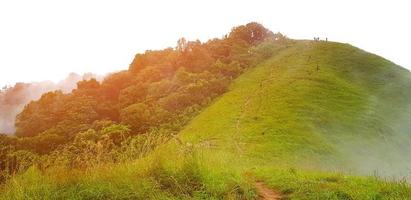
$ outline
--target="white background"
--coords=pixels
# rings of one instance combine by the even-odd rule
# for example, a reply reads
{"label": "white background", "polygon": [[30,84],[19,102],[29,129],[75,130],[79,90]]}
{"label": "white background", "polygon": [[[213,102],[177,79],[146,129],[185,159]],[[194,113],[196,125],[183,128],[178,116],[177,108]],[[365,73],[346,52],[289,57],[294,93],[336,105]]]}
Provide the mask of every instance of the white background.
{"label": "white background", "polygon": [[183,37],[205,41],[211,38],[220,37],[229,32],[232,27],[254,21],[261,23],[274,32],[280,31],[291,38],[300,39],[310,39],[316,36],[332,40],[351,44],[384,57],[404,67],[411,69],[411,30],[411,7],[407,1],[349,0],[341,1],[323,0],[307,1],[303,0],[273,1],[256,0],[248,1],[229,1],[215,0],[199,1],[191,0],[161,1],[85,0],[69,0],[65,1],[53,0],[0,0],[0,85],[22,81],[61,80],[71,72],[83,73],[90,72],[102,74],[127,68],[136,53],[149,49],[161,49],[167,47],[174,47],[178,38]]}

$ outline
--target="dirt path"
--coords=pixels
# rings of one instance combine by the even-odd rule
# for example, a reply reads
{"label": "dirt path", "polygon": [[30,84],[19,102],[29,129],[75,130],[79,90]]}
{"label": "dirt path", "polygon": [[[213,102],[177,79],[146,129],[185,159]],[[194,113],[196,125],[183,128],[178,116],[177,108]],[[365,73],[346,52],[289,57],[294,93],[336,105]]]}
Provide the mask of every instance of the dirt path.
{"label": "dirt path", "polygon": [[[269,77],[265,79],[260,82],[260,86],[255,92],[250,95],[247,96],[243,104],[241,105],[240,110],[240,114],[236,122],[235,127],[236,130],[233,138],[237,148],[240,151],[238,152],[242,152],[239,140],[240,139],[236,138],[239,134],[240,132],[241,120],[245,117],[248,107],[251,102],[252,98],[257,96],[258,97],[262,98],[263,92],[263,90],[262,89],[265,84],[270,81],[274,78],[273,74],[273,70],[271,67]],[[260,109],[259,107],[258,110]]]}
{"label": "dirt path", "polygon": [[275,191],[274,191],[266,186],[263,182],[256,182],[255,185],[258,191],[259,195],[262,200],[280,200],[282,198],[281,194]]}

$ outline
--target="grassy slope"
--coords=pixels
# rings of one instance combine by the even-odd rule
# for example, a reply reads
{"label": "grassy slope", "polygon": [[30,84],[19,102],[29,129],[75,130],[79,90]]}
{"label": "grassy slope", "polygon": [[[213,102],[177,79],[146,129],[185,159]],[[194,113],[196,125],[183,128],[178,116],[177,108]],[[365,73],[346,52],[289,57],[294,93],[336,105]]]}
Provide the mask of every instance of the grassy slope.
{"label": "grassy slope", "polygon": [[[383,174],[400,174],[409,170],[409,158],[402,152],[409,152],[410,139],[403,130],[410,130],[407,124],[399,123],[406,117],[404,113],[410,113],[408,103],[411,99],[408,89],[411,85],[410,73],[390,62],[379,57],[345,44],[301,41],[260,66],[251,70],[239,78],[228,93],[198,116],[180,135],[184,140],[195,144],[214,143],[215,149],[208,149],[206,155],[212,158],[220,154],[231,154],[233,158],[227,163],[258,174],[272,185],[284,191],[296,191],[289,196],[296,198],[336,198],[351,197],[357,199],[371,199],[380,197],[404,199],[411,196],[410,189],[403,190],[403,185],[395,186],[369,179],[344,177],[340,175],[314,174],[296,173],[294,169],[289,172],[277,169],[287,167],[300,168],[310,171],[314,169],[348,170],[358,173],[371,173],[375,170]],[[404,170],[390,173],[389,170]]]}
{"label": "grassy slope", "polygon": [[[411,95],[406,89],[411,85],[409,73],[390,62],[345,44],[303,41],[298,41],[266,62],[240,76],[232,86],[230,91],[221,97],[192,121],[181,133],[177,141],[164,146],[147,158],[132,163],[100,167],[87,172],[60,170],[50,171],[43,174],[33,169],[21,176],[16,177],[7,185],[0,199],[102,199],[253,199],[257,198],[254,182],[258,179],[292,199],[411,199],[411,190],[407,183],[382,181],[373,177],[348,176],[340,173],[321,171],[351,170],[355,173],[371,172],[376,165],[379,170],[393,168],[405,168],[409,158],[392,156],[408,150],[409,139],[403,130],[411,130],[401,120],[410,117],[404,114]],[[383,166],[395,162],[398,166]],[[372,161],[374,165],[364,165]]]}

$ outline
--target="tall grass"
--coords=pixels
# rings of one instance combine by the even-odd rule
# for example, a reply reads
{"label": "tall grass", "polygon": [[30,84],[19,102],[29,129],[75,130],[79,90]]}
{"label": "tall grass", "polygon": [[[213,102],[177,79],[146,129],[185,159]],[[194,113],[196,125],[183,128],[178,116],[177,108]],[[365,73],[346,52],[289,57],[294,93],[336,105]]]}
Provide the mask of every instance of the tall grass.
{"label": "tall grass", "polygon": [[3,187],[0,195],[0,199],[255,199],[257,196],[252,184],[248,179],[229,171],[231,169],[220,166],[222,168],[216,168],[202,158],[201,154],[191,147],[186,145],[178,146],[178,150],[172,152],[164,150],[160,150],[148,156],[133,162],[128,162],[113,164],[106,164],[84,170],[79,170],[63,168],[55,168],[42,171],[34,167],[31,168],[22,175],[14,177]]}

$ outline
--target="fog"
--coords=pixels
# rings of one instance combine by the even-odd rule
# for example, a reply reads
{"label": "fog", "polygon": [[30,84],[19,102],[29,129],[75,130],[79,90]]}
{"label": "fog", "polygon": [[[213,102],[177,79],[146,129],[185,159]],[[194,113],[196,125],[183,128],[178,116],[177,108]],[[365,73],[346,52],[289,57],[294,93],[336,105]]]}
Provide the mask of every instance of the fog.
{"label": "fog", "polygon": [[406,78],[401,81],[398,80],[393,84],[388,83],[384,86],[379,88],[379,92],[376,93],[379,97],[374,96],[369,99],[367,107],[358,118],[355,126],[347,128],[337,128],[338,136],[334,138],[336,150],[340,152],[343,160],[342,171],[349,171],[355,174],[371,175],[390,180],[404,180],[411,181],[411,157],[409,154],[411,151],[411,105],[410,101],[411,97],[411,90],[407,89],[411,87],[411,82],[409,81],[410,75],[406,73]]}
{"label": "fog", "polygon": [[411,158],[407,152],[411,152],[411,142],[410,137],[399,133],[394,133],[386,138],[382,137],[378,137],[373,139],[369,138],[356,138],[352,140],[346,140],[338,145],[336,146],[341,153],[346,165],[342,171],[348,171],[357,174],[377,176],[376,177],[396,180],[403,179],[411,180]]}
{"label": "fog", "polygon": [[23,109],[25,105],[32,101],[37,100],[45,93],[51,91],[60,90],[65,93],[68,93],[75,89],[78,81],[84,80],[88,80],[94,78],[101,80],[103,77],[88,73],[81,75],[74,73],[70,73],[67,78],[56,83],[49,81],[26,83],[16,83],[13,87],[7,86],[3,87],[0,91],[0,133],[13,134],[15,130],[14,124],[15,122],[15,118]]}

